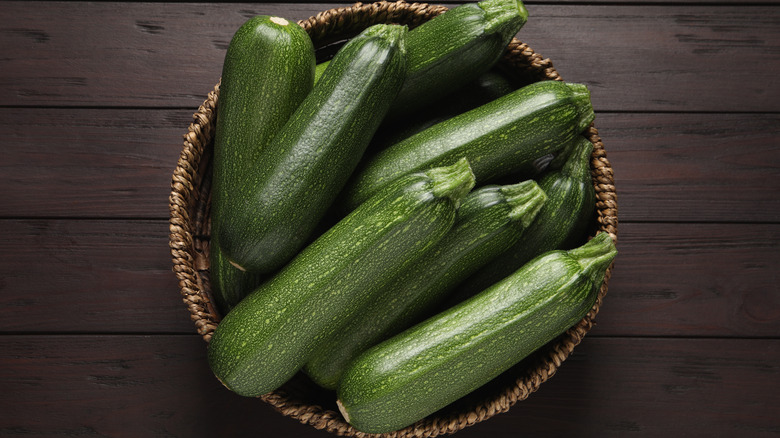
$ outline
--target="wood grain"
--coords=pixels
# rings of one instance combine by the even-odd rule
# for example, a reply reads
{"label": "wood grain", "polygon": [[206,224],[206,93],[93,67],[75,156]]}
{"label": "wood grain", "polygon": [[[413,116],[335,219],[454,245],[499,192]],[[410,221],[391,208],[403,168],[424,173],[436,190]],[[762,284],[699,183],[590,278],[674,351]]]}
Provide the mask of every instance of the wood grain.
{"label": "wood grain", "polygon": [[[0,163],[0,192],[6,197],[0,207],[0,217],[148,218],[167,219],[171,176],[181,150],[182,138],[195,110],[61,109],[0,109],[0,130],[6,133],[3,159]],[[615,173],[620,221],[751,222],[780,222],[780,198],[766,193],[780,193],[780,114],[648,114],[598,113],[596,121]]]}
{"label": "wood grain", "polygon": [[780,198],[771,194],[780,193],[780,116],[776,114],[643,114],[597,114],[596,121],[615,174],[620,220],[625,221],[711,222],[780,222]]}
{"label": "wood grain", "polygon": [[[162,221],[86,220],[0,220],[6,233],[0,241],[0,332],[51,333],[196,333],[180,298],[168,250],[167,224]],[[780,330],[780,260],[777,256],[780,245],[780,225],[676,224],[630,223],[621,225],[615,270],[593,334],[599,336],[679,336],[776,337]]]}
{"label": "wood grain", "polygon": [[167,217],[172,174],[181,150],[182,138],[196,109],[181,111],[155,111],[99,109],[1,109],[0,123],[5,131],[4,157],[0,164],[0,191],[7,199],[0,208],[0,215],[7,217],[58,216],[63,217]]}
{"label": "wood grain", "polygon": [[2,221],[3,233],[0,243],[0,331],[11,332],[67,333],[92,332],[130,332],[137,333],[172,332],[194,333],[194,328],[179,294],[168,247],[168,226],[163,221],[112,221],[34,220]]}
{"label": "wood grain", "polygon": [[630,223],[619,226],[618,255],[608,294],[597,318],[593,335],[752,337],[777,337],[780,329],[780,224],[733,225],[715,224],[680,224],[672,223],[650,224]]}
{"label": "wood grain", "polygon": [[[238,26],[249,17],[259,14],[277,14],[297,21],[339,4],[279,3],[251,4],[126,3],[46,2],[4,2],[0,14],[0,47],[5,47],[0,62],[0,106],[92,106],[195,107],[218,80],[226,46]],[[551,58],[564,79],[587,84],[592,89],[594,106],[598,111],[699,111],[766,112],[780,111],[780,90],[774,70],[756,67],[780,62],[780,16],[772,6],[623,5],[564,4],[528,4],[529,20],[518,36],[543,56]]]}
{"label": "wood grain", "polygon": [[[0,347],[4,353],[0,370],[0,390],[5,396],[0,399],[0,435],[34,437],[76,436],[147,437],[237,437],[255,433],[267,436],[326,437],[330,435],[282,416],[257,399],[238,397],[222,387],[210,373],[205,358],[205,344],[198,336],[1,336]],[[635,339],[587,337],[556,375],[535,393],[505,413],[457,433],[458,437],[572,436],[587,437],[662,436],[774,436],[779,432],[775,418],[780,397],[773,384],[780,376],[780,341],[773,339]]]}

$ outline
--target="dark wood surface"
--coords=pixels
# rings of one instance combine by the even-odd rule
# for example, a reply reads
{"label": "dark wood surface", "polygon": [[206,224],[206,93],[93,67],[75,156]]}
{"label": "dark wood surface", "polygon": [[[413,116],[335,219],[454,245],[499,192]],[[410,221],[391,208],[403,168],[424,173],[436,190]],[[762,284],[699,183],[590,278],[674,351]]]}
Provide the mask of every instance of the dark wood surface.
{"label": "dark wood surface", "polygon": [[[205,360],[205,342],[197,335],[179,295],[168,246],[168,196],[171,176],[190,117],[218,80],[226,45],[236,28],[251,15],[271,13],[298,20],[343,3],[0,2],[0,194],[0,416],[0,436],[201,437],[285,436],[324,437],[329,434],[278,414],[261,401],[232,395],[213,378]],[[527,3],[531,18],[518,37],[553,62],[564,79],[591,87],[599,130],[615,172],[619,206],[619,256],[597,324],[554,377],[529,398],[502,414],[456,434],[463,437],[568,436],[634,436],[759,437],[780,435],[780,141],[780,3],[773,1],[551,1]]]}

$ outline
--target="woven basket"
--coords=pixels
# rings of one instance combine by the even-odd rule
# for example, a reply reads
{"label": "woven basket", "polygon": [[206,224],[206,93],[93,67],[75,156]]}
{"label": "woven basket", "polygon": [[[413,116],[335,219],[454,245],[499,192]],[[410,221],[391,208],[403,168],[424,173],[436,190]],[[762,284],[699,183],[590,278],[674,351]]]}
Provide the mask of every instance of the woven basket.
{"label": "woven basket", "polygon": [[[219,90],[218,83],[197,111],[184,139],[183,149],[173,174],[170,201],[170,244],[173,260],[173,270],[178,279],[181,293],[199,334],[208,342],[221,317],[211,303],[208,271],[209,236],[210,178],[213,138]],[[590,329],[605,295],[613,267],[609,267],[597,300],[589,313],[574,327],[484,387],[423,420],[400,431],[375,436],[390,437],[429,437],[454,432],[506,411],[518,401],[525,399],[553,374]],[[370,25],[381,23],[406,24],[411,28],[447,10],[444,6],[399,2],[375,2],[328,10],[299,23],[309,34],[317,48],[352,37]],[[336,407],[334,394],[318,387],[300,373],[278,390],[260,397],[283,414],[297,419],[303,423],[341,435],[361,437],[369,435],[357,431],[344,421]],[[617,239],[617,203],[612,170],[596,128],[592,124],[585,134],[594,145],[591,161],[591,172],[597,198],[595,224],[591,234],[602,231]],[[514,39],[499,64],[516,78],[527,83],[545,80],[562,80],[548,59],[544,59],[525,44]]]}

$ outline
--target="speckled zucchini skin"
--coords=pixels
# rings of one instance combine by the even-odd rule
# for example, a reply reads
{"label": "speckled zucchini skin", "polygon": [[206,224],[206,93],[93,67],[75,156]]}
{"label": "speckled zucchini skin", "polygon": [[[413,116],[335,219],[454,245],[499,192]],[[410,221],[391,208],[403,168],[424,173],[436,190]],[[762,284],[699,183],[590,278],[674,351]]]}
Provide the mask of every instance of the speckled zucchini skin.
{"label": "speckled zucchini skin", "polygon": [[395,277],[377,293],[377,298],[359,312],[341,329],[319,349],[308,362],[304,370],[317,384],[329,389],[335,389],[342,374],[350,361],[363,351],[416,322],[461,281],[518,241],[523,232],[532,222],[547,198],[535,181],[529,180],[513,185],[484,187],[470,193],[459,209],[456,222],[452,230],[413,264]]}
{"label": "speckled zucchini skin", "polygon": [[[233,213],[236,206],[243,205],[251,199],[251,189],[262,177],[256,170],[257,163],[263,161],[269,143],[312,89],[315,64],[314,48],[308,34],[297,24],[279,17],[257,16],[246,21],[235,33],[228,47],[224,60],[217,111],[214,145],[211,217],[212,223],[211,236],[223,235],[230,241],[243,235],[247,223]],[[211,263],[218,266],[223,260],[222,251],[215,251]]]}
{"label": "speckled zucchini skin", "polygon": [[555,166],[540,176],[539,184],[548,197],[548,202],[542,207],[537,219],[523,235],[517,243],[497,258],[498,262],[485,265],[459,287],[456,296],[465,297],[475,294],[494,283],[511,274],[533,258],[547,251],[560,249],[567,250],[579,245],[586,239],[586,230],[591,223],[595,204],[595,192],[590,172],[590,161],[593,145],[588,139],[581,136],[563,158],[561,166]]}
{"label": "speckled zucchini skin", "polygon": [[[491,68],[500,58],[511,40],[527,21],[528,13],[523,3],[517,0],[484,0],[480,2],[464,4],[451,9],[412,29],[407,37],[408,71],[406,80],[390,111],[389,117],[394,119],[434,103],[445,95],[456,92],[463,86]],[[323,72],[325,62],[316,69]]]}
{"label": "speckled zucchini skin", "polygon": [[437,124],[386,149],[364,161],[345,189],[344,210],[351,209],[392,181],[406,173],[449,164],[461,158],[467,157],[480,184],[486,184],[500,177],[508,176],[530,165],[533,161],[550,153],[563,149],[573,143],[594,119],[589,92],[584,85],[550,81],[543,81],[528,85],[482,106]]}
{"label": "speckled zucchini skin", "polygon": [[221,226],[220,242],[225,253],[232,262],[245,270],[265,273],[275,271],[291,259],[309,240],[314,229],[355,168],[371,138],[403,83],[406,69],[405,38],[407,31],[405,26],[379,24],[369,28],[348,42],[336,55],[319,81],[266,148],[262,158],[252,164],[255,177],[244,189],[243,203],[234,203],[230,211],[234,227],[229,230]]}
{"label": "speckled zucchini skin", "polygon": [[488,71],[459,89],[456,94],[447,96],[428,106],[425,111],[410,117],[389,120],[380,126],[368,147],[366,154],[372,154],[393,144],[397,143],[434,125],[478,107],[514,91],[518,87],[507,76],[498,71]]}
{"label": "speckled zucchini skin", "polygon": [[522,2],[515,0],[484,0],[477,3],[469,3],[458,6],[428,21],[410,32],[409,72],[403,88],[391,110],[391,117],[418,110],[457,90],[495,65],[512,39],[527,21],[528,13]]}
{"label": "speckled zucchini skin", "polygon": [[354,427],[365,432],[380,433],[398,430],[421,419],[485,384],[569,328],[582,318],[593,306],[606,270],[617,254],[614,244],[609,234],[601,233],[582,247],[569,251],[548,252],[532,261],[506,279],[464,302],[441,313],[366,351],[353,362],[343,377],[338,390],[339,405],[345,417]]}
{"label": "speckled zucchini skin", "polygon": [[241,301],[218,325],[208,347],[208,360],[214,374],[229,389],[243,396],[258,396],[278,388],[300,369],[323,340],[328,338],[359,309],[372,298],[372,294],[444,236],[454,223],[457,207],[475,183],[466,160],[451,166],[409,175],[371,199],[335,225],[302,251],[277,274]]}
{"label": "speckled zucchini skin", "polygon": [[209,282],[211,290],[211,296],[217,309],[221,315],[225,315],[242,299],[250,292],[260,285],[263,276],[253,272],[242,271],[234,266],[225,258],[215,234],[211,239],[209,246]]}

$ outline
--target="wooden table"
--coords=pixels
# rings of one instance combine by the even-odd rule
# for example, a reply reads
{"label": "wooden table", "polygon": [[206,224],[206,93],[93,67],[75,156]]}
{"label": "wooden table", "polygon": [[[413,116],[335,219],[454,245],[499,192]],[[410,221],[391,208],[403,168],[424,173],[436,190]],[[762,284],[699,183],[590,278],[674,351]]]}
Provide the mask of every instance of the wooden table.
{"label": "wooden table", "polygon": [[[235,29],[253,14],[275,14],[298,20],[343,3],[1,2],[0,7],[0,194],[0,432],[0,436],[200,437],[279,436],[324,437],[330,435],[276,413],[264,403],[231,394],[214,379],[205,360],[205,342],[197,335],[179,295],[168,246],[168,198],[171,176],[190,117],[218,80],[225,49]],[[741,6],[737,0],[619,1],[576,2],[553,0],[527,3],[531,18],[518,37],[553,62],[563,79],[591,87],[597,124],[615,172],[619,203],[619,256],[598,323],[552,379],[509,411],[458,433],[460,437],[571,436],[653,436],[759,437],[780,435],[780,80],[780,3],[756,0]]]}

